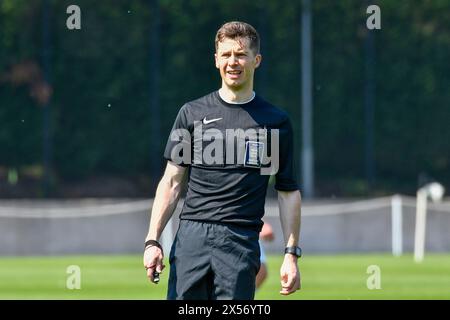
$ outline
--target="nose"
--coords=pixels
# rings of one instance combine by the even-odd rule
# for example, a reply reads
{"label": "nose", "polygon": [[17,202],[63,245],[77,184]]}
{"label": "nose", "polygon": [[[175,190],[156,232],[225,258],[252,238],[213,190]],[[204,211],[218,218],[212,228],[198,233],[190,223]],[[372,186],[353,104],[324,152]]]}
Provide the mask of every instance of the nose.
{"label": "nose", "polygon": [[235,54],[231,54],[228,62],[229,65],[236,65],[238,61],[237,56]]}

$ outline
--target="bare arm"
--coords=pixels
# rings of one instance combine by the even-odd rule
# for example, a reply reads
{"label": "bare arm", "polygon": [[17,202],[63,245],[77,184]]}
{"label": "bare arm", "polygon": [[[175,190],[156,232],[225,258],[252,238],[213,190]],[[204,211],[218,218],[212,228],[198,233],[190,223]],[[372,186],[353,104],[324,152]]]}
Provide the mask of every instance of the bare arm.
{"label": "bare arm", "polygon": [[[168,161],[164,174],[158,185],[155,198],[153,204],[148,234],[145,240],[159,240],[160,237],[166,225],[173,213],[177,205],[184,182],[184,177],[188,168],[180,166]],[[154,271],[159,273],[164,269],[163,260],[164,254],[157,246],[150,246],[145,248],[143,260],[144,266],[147,270],[147,275],[153,283],[153,275]]]}
{"label": "bare arm", "polygon": [[[283,232],[286,247],[289,246],[297,246],[299,241],[299,235],[301,223],[301,195],[299,191],[278,191],[278,199],[280,214],[281,225]],[[283,263],[280,271],[282,290],[279,292],[285,296],[292,293],[301,288],[300,279],[300,273],[298,269],[296,256],[289,254],[285,254]]]}
{"label": "bare arm", "polygon": [[168,221],[171,217],[177,205],[183,185],[185,172],[187,171],[187,168],[180,166],[168,161],[164,174],[158,185],[152,209],[149,230],[145,241],[152,239],[155,240],[159,239]]}
{"label": "bare arm", "polygon": [[297,246],[299,241],[299,234],[301,223],[301,196],[299,190],[295,191],[278,191],[278,199],[280,214],[280,218],[286,247],[287,246]]}

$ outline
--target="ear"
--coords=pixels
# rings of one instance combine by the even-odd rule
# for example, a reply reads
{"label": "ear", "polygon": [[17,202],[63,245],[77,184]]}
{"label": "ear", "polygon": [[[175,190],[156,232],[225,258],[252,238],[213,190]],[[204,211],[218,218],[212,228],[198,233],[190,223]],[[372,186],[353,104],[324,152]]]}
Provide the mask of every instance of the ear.
{"label": "ear", "polygon": [[218,70],[220,67],[218,60],[217,53],[214,54],[215,61],[215,65]]}
{"label": "ear", "polygon": [[255,57],[255,69],[258,68],[262,60],[262,56],[261,54],[257,54]]}

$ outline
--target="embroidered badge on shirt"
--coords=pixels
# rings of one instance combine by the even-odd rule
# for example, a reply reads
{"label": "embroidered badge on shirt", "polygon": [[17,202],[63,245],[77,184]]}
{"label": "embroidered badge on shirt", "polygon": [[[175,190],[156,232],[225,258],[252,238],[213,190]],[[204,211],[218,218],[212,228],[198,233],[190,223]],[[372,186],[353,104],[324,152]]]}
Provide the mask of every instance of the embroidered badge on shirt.
{"label": "embroidered badge on shirt", "polygon": [[263,153],[264,143],[260,142],[252,141],[248,141],[246,142],[245,153],[245,160],[244,164],[245,166],[254,167],[261,167],[261,160]]}

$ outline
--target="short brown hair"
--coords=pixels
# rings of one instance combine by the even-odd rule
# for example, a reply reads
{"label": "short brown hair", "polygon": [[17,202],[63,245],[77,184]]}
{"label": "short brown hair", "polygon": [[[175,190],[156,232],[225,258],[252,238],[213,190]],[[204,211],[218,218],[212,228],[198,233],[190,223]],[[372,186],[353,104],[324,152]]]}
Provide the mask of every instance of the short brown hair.
{"label": "short brown hair", "polygon": [[249,24],[244,22],[236,21],[231,21],[233,22],[228,22],[222,25],[220,29],[217,32],[215,39],[215,47],[217,52],[218,47],[218,43],[222,41],[226,38],[237,40],[244,38],[249,40],[250,47],[255,54],[260,53],[260,39],[258,34],[255,28]]}

